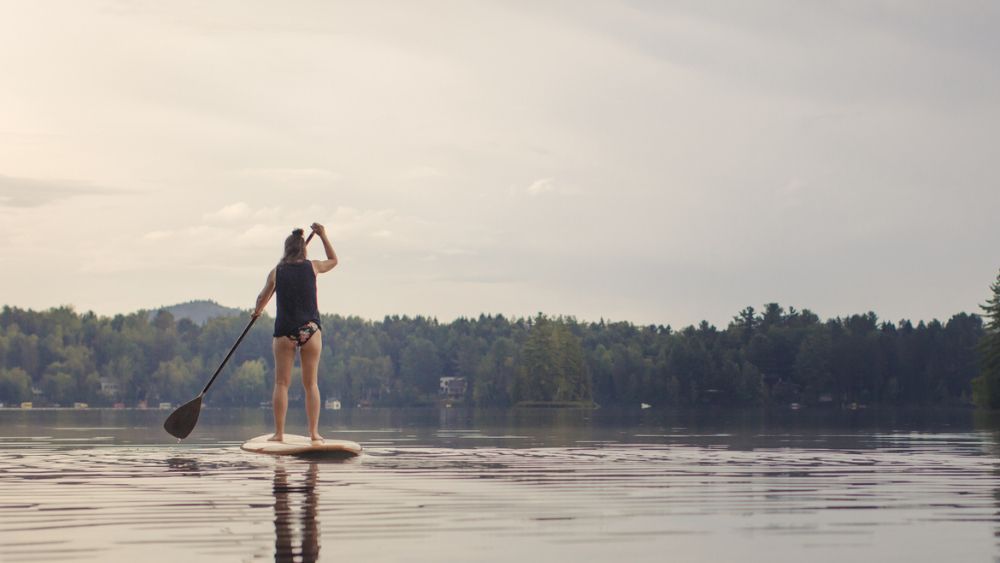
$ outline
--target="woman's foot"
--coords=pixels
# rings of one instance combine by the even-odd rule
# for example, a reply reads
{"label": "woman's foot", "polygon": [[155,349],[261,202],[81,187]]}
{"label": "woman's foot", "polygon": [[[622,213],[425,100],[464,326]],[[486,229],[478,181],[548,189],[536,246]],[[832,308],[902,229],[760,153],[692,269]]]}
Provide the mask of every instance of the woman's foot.
{"label": "woman's foot", "polygon": [[284,441],[283,440],[283,434],[274,433],[267,441],[280,442]]}
{"label": "woman's foot", "polygon": [[325,442],[324,438],[316,434],[311,437],[311,445],[314,446],[323,445]]}

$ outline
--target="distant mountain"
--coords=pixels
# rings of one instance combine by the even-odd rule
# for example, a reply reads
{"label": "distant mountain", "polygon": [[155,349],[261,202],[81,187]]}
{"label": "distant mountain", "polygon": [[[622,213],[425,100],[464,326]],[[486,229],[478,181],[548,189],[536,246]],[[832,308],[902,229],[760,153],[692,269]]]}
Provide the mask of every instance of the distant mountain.
{"label": "distant mountain", "polygon": [[223,306],[211,300],[196,300],[188,302],[159,308],[150,312],[150,318],[155,317],[156,313],[161,310],[169,311],[174,317],[176,321],[185,318],[198,325],[204,325],[208,320],[218,317],[228,317],[245,315],[246,311],[234,308]]}

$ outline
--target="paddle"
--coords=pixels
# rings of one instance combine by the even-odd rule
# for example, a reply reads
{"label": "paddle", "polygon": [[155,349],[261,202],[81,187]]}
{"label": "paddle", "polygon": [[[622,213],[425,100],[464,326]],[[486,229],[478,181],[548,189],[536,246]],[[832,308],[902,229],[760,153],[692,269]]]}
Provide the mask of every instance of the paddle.
{"label": "paddle", "polygon": [[[231,348],[207,384],[198,396],[175,410],[165,421],[163,427],[170,434],[180,440],[186,438],[193,430],[199,418],[202,401],[204,396],[258,318],[253,316],[235,343]],[[306,246],[315,234],[314,230],[306,240]]]}
{"label": "paddle", "polygon": [[170,434],[179,439],[184,439],[191,433],[197,423],[201,408],[202,400],[204,396],[257,319],[252,316],[250,321],[215,372],[208,383],[197,397],[186,403],[174,411],[164,422],[164,429]]}

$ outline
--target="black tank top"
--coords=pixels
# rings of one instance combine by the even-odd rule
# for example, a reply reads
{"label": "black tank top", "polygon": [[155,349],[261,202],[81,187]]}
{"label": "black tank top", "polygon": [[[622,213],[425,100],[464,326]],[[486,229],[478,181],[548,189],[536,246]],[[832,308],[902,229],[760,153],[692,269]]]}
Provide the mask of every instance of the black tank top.
{"label": "black tank top", "polygon": [[316,276],[311,261],[306,260],[298,263],[283,263],[278,265],[276,269],[276,290],[277,312],[274,329],[274,337],[297,335],[299,328],[310,322],[315,322],[319,327],[320,323],[317,299]]}

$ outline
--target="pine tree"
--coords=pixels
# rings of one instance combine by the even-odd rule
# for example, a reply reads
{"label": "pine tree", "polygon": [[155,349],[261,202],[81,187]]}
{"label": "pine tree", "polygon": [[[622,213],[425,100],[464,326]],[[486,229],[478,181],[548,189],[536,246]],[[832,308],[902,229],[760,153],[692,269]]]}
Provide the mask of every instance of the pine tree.
{"label": "pine tree", "polygon": [[991,287],[992,296],[982,307],[987,319],[986,326],[986,332],[980,343],[980,375],[973,380],[973,399],[978,406],[991,409],[1000,408],[1000,273]]}

